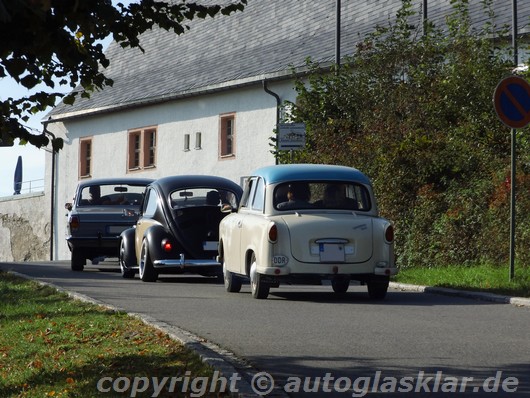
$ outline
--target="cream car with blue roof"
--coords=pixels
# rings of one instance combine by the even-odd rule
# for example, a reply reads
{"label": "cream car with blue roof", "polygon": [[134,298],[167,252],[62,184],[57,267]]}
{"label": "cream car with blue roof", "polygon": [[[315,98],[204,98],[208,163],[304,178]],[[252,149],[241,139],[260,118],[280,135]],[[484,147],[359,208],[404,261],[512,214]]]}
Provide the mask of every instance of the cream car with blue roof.
{"label": "cream car with blue roof", "polygon": [[223,265],[225,287],[228,292],[239,292],[244,281],[250,280],[252,296],[259,299],[267,298],[271,287],[279,287],[281,283],[297,284],[313,284],[329,279],[335,293],[346,293],[352,279],[367,285],[369,296],[374,299],[383,299],[387,293],[390,277],[398,272],[394,260],[394,231],[391,222],[379,216],[370,179],[357,169],[343,166],[306,164],[271,166],[258,169],[248,178],[239,209],[223,219],[220,225],[219,260]]}

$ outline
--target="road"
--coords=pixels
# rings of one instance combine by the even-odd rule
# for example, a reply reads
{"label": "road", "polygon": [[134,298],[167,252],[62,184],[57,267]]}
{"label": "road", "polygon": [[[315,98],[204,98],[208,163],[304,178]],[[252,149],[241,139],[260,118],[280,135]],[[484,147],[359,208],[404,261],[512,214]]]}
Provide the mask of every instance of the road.
{"label": "road", "polygon": [[[251,299],[249,285],[244,285],[241,294],[229,294],[212,279],[190,276],[164,276],[156,283],[143,283],[138,279],[126,280],[111,269],[101,271],[89,266],[82,272],[71,272],[67,262],[50,263],[36,263],[0,264],[0,269],[16,271],[82,294],[131,312],[143,314],[189,331],[224,348],[249,361],[255,368],[270,373],[278,384],[291,387],[293,397],[312,396],[352,396],[352,390],[340,393],[345,385],[373,388],[376,384],[379,390],[402,388],[402,394],[381,394],[385,397],[400,396],[447,396],[447,392],[458,392],[458,396],[480,397],[490,390],[494,396],[520,397],[530,395],[530,309],[464,298],[390,290],[384,302],[369,300],[364,286],[352,286],[346,295],[337,297],[328,286],[287,286],[272,290],[268,300]],[[305,390],[310,390],[319,380],[321,393],[303,393],[304,385],[295,386],[297,381],[306,382]],[[369,397],[382,395],[369,393]]]}

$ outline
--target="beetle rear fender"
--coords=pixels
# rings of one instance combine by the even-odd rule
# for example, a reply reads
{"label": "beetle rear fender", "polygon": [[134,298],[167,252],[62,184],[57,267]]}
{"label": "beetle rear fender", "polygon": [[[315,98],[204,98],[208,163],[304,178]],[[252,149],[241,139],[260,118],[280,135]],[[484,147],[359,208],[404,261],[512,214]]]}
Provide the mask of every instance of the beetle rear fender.
{"label": "beetle rear fender", "polygon": [[124,245],[124,249],[128,264],[133,264],[137,265],[138,264],[136,256],[135,247],[135,228],[129,228],[121,233],[120,238]]}
{"label": "beetle rear fender", "polygon": [[120,235],[121,239],[122,239],[126,242],[134,242],[135,234],[135,228],[126,228]]}
{"label": "beetle rear fender", "polygon": [[161,226],[155,225],[148,228],[145,232],[144,237],[147,241],[149,251],[152,259],[163,259],[168,257],[168,253],[163,251],[161,243],[163,239],[168,239],[175,244],[175,240],[169,232]]}

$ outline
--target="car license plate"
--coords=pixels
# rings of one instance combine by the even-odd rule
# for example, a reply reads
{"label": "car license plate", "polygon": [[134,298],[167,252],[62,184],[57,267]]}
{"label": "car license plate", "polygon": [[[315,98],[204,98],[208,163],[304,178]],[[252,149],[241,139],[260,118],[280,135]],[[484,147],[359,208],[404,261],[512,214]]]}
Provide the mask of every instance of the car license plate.
{"label": "car license plate", "polygon": [[203,244],[203,250],[206,251],[217,251],[218,249],[218,241],[204,241]]}
{"label": "car license plate", "polygon": [[107,229],[108,234],[114,234],[118,235],[126,229],[130,227],[126,226],[108,226]]}
{"label": "car license plate", "polygon": [[333,244],[319,243],[320,262],[345,262],[345,253],[343,244]]}

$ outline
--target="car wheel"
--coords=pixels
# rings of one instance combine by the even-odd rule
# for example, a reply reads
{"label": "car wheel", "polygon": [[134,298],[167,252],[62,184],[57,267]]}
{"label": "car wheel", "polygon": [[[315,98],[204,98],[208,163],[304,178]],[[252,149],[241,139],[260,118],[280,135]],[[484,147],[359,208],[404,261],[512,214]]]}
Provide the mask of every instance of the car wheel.
{"label": "car wheel", "polygon": [[135,275],[135,271],[130,269],[130,265],[127,260],[127,255],[125,251],[125,244],[123,238],[120,243],[119,260],[120,268],[122,277],[128,279],[132,279]]}
{"label": "car wheel", "polygon": [[368,294],[371,299],[381,300],[385,298],[389,285],[389,277],[384,279],[374,279],[367,282]]}
{"label": "car wheel", "polygon": [[226,265],[223,258],[223,269],[224,283],[226,291],[232,293],[236,293],[240,292],[242,286],[242,282],[240,278],[233,273],[227,270]]}
{"label": "car wheel", "polygon": [[84,267],[86,263],[86,259],[84,254],[81,250],[73,248],[72,247],[71,256],[71,269],[74,271],[83,271]]}
{"label": "car wheel", "polygon": [[262,282],[262,276],[257,271],[257,266],[255,254],[253,254],[251,259],[250,278],[251,289],[252,297],[258,299],[266,299],[269,294],[270,287]]}
{"label": "car wheel", "polygon": [[347,292],[350,282],[350,277],[346,276],[342,276],[340,277],[336,277],[331,280],[331,282],[332,288],[335,293],[339,293],[339,294]]}
{"label": "car wheel", "polygon": [[153,265],[151,259],[148,248],[148,244],[146,239],[143,239],[140,257],[139,272],[140,279],[145,282],[154,282],[158,279],[158,274]]}

